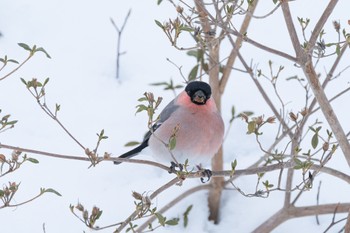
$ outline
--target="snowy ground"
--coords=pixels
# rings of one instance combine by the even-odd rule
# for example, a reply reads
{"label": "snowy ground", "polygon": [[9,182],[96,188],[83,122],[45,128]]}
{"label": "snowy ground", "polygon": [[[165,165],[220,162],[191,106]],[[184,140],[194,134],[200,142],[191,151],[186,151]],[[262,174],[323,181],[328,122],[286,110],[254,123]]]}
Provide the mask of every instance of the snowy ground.
{"label": "snowy ground", "polygon": [[[19,121],[15,128],[0,135],[0,143],[70,155],[84,155],[81,150],[56,124],[43,113],[18,78],[29,80],[34,77],[40,80],[51,77],[47,89],[47,104],[53,108],[56,102],[61,105],[60,119],[75,137],[87,147],[94,148],[98,133],[102,128],[109,137],[100,147],[101,152],[107,151],[116,156],[127,150],[122,146],[128,141],[141,139],[146,129],[146,114],[134,114],[138,98],[147,90],[164,97],[164,104],[173,98],[172,92],[163,92],[161,88],[147,85],[153,82],[169,81],[171,77],[177,83],[183,82],[177,69],[165,59],[169,58],[183,67],[185,75],[193,67],[193,59],[171,47],[165,36],[155,24],[154,19],[163,21],[175,15],[172,6],[165,1],[159,8],[154,1],[84,1],[2,0],[0,7],[0,57],[6,55],[20,61],[26,58],[27,53],[16,44],[20,42],[44,47],[53,59],[48,59],[42,54],[37,54],[18,72],[0,83],[0,109]],[[123,220],[131,213],[134,207],[130,191],[152,192],[173,177],[152,167],[127,164],[115,166],[111,163],[103,163],[94,168],[88,169],[88,162],[54,159],[38,155],[29,155],[41,161],[38,165],[26,164],[18,171],[0,179],[2,185],[10,181],[21,182],[20,189],[14,201],[18,203],[37,194],[41,187],[53,188],[61,193],[62,197],[48,194],[31,203],[14,209],[8,208],[0,210],[1,232],[43,232],[43,223],[47,233],[64,232],[90,231],[70,213],[69,205],[81,202],[89,209],[95,204],[104,211],[98,225],[103,226]],[[206,192],[199,192],[188,198],[165,214],[168,218],[180,216],[189,205],[193,204],[188,227],[178,226],[168,228],[166,232],[249,232],[280,208],[283,202],[283,193],[272,193],[268,199],[247,198],[233,191],[225,191],[222,200],[221,221],[218,226],[207,221]],[[253,110],[259,115],[271,115],[270,111],[248,78],[243,73],[235,73],[228,85],[223,104],[223,118],[228,122],[232,104],[238,111]],[[246,134],[246,125],[237,120],[233,125],[224,147],[226,168],[235,157],[241,170],[257,160],[261,154],[252,137]],[[258,21],[253,21],[250,36],[257,39],[259,35],[272,34],[262,37],[262,42],[293,54],[279,11],[272,18],[263,20],[265,26],[254,27]],[[323,185],[329,190],[322,193],[320,202],[324,203],[348,200],[349,186],[335,179],[321,174]],[[115,80],[116,33],[109,20],[112,16],[119,26],[130,7],[132,11],[122,39],[122,48],[128,52],[122,58],[121,80]],[[316,225],[314,217],[291,220],[273,232],[295,232],[296,223],[302,232],[322,232],[331,221],[331,216],[321,216],[321,226]],[[244,47],[243,55],[262,65],[271,59],[278,65],[284,65],[292,77],[296,71],[287,61]],[[317,1],[308,1],[302,9],[294,7],[298,2],[291,2],[292,11],[301,17],[317,17],[326,5]],[[174,186],[153,202],[160,207],[190,187],[200,184],[199,180],[185,181],[182,187]],[[350,1],[341,1],[330,19],[346,22],[349,18]],[[238,180],[236,184],[248,191],[254,190],[256,177],[245,177]],[[335,101],[334,106],[342,122],[349,128],[349,112]],[[299,110],[303,96],[295,89],[295,99],[290,99],[289,109]],[[331,96],[349,83],[349,79],[344,78],[326,92]],[[312,190],[299,203],[315,204],[316,190]],[[343,170],[348,169],[344,160],[340,157],[333,165]],[[288,86],[282,86],[283,95],[291,97]],[[257,14],[262,15],[269,10],[260,5]],[[274,135],[265,134],[266,145],[273,140]],[[0,153],[9,154],[7,150],[1,149]],[[332,29],[331,20],[326,26]],[[152,158],[143,154],[140,158]],[[277,28],[273,34],[271,28]]]}

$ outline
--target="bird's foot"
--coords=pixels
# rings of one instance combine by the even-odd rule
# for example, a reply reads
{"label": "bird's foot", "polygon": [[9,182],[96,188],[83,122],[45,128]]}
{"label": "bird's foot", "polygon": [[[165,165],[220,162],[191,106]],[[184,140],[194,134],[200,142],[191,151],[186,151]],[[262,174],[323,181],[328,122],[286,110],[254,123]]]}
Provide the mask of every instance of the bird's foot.
{"label": "bird's foot", "polygon": [[[183,171],[183,166],[182,164],[176,163],[172,161],[171,164],[170,168],[169,166],[169,171],[170,175],[172,173],[177,173],[178,171],[182,172],[180,171]],[[179,170],[178,170],[175,168],[179,168]]]}
{"label": "bird's foot", "polygon": [[[203,176],[203,177],[200,178],[201,182],[203,183],[207,183],[210,179],[212,176],[212,171],[209,169],[204,169],[200,166],[197,166],[197,167]],[[205,178],[206,176],[207,180],[205,182]]]}

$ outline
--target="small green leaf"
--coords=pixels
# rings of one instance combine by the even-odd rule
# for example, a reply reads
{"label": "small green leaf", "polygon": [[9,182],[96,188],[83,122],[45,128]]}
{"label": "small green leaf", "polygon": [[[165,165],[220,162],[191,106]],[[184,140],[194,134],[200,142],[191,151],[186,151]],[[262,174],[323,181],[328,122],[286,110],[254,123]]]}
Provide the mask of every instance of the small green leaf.
{"label": "small green leaf", "polygon": [[340,53],[340,45],[338,43],[336,46],[336,52],[338,56]]}
{"label": "small green leaf", "polygon": [[165,224],[166,219],[163,215],[159,213],[155,213],[155,215],[157,218],[160,225],[164,226]]}
{"label": "small green leaf", "polygon": [[169,84],[166,82],[158,82],[156,83],[152,83],[149,85],[155,86],[167,85],[166,86]]}
{"label": "small green leaf", "polygon": [[179,219],[180,218],[173,218],[173,219],[166,221],[165,224],[168,225],[173,226],[178,225]]}
{"label": "small green leaf", "polygon": [[231,171],[230,176],[232,177],[235,171],[237,165],[237,161],[235,158],[234,162],[231,162]]}
{"label": "small green leaf", "polygon": [[164,26],[162,25],[163,24],[158,21],[159,20],[154,20],[157,25],[164,30]]}
{"label": "small green leaf", "polygon": [[183,25],[180,27],[181,32],[182,31],[186,31],[191,32],[195,30],[187,26]]}
{"label": "small green leaf", "polygon": [[187,227],[188,225],[188,216],[193,206],[194,205],[190,205],[186,210],[183,215],[184,219],[184,227]]}
{"label": "small green leaf", "polygon": [[146,112],[148,108],[146,107],[148,106],[142,105],[137,105],[136,108],[137,106],[137,110],[135,114],[140,113],[138,112],[145,111],[146,109]]}
{"label": "small green leaf", "polygon": [[169,140],[169,144],[168,147],[169,145],[169,150],[173,150],[176,146],[176,137],[175,136],[171,136]]}
{"label": "small green leaf", "polygon": [[43,84],[44,87],[49,81],[49,78],[46,78]]}
{"label": "small green leaf", "polygon": [[55,190],[51,188],[47,189],[42,189],[42,192],[45,193],[46,192],[53,193],[59,196],[62,196],[60,193]]}
{"label": "small green leaf", "polygon": [[35,164],[38,164],[39,162],[37,159],[33,158],[28,158],[25,160],[29,160],[27,161],[31,162]]}
{"label": "small green leaf", "polygon": [[248,129],[247,134],[251,134],[255,132],[256,128],[256,122],[255,121],[251,121],[249,122],[248,123]]}
{"label": "small green leaf", "polygon": [[191,81],[196,79],[197,77],[197,75],[199,66],[197,63],[197,65],[193,67],[188,76],[188,81]]}
{"label": "small green leaf", "polygon": [[191,50],[187,52],[188,57],[189,56],[192,56],[197,58],[198,56],[198,50]]}
{"label": "small green leaf", "polygon": [[13,125],[17,123],[19,121],[16,120],[12,121],[6,122],[6,125]]}
{"label": "small green leaf", "polygon": [[32,51],[32,50],[27,44],[23,43],[18,43],[19,46],[28,51]]}
{"label": "small green leaf", "polygon": [[135,141],[131,141],[127,143],[123,146],[128,147],[135,146],[140,144],[140,142]]}
{"label": "small green leaf", "polygon": [[10,62],[14,63],[19,64],[19,62],[13,59],[9,59],[9,60],[6,61],[8,62]]}
{"label": "small green leaf", "polygon": [[22,78],[19,79],[23,82],[21,83],[24,83],[27,87],[27,82]]}
{"label": "small green leaf", "polygon": [[314,150],[317,146],[319,141],[318,138],[318,133],[315,133],[313,137],[312,138],[311,143]]}
{"label": "small green leaf", "polygon": [[47,58],[51,59],[50,55],[48,54],[44,48],[40,47],[41,48],[38,48],[34,51],[37,52],[39,51],[44,53],[47,57]]}

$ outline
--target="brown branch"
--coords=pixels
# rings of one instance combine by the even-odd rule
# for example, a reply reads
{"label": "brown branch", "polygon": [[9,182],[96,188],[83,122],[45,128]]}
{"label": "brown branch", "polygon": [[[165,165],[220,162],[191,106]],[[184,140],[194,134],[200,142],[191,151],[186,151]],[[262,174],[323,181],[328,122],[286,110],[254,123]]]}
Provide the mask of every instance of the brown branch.
{"label": "brown branch", "polygon": [[288,1],[282,1],[281,7],[284,17],[289,34],[292,42],[295,53],[297,56],[298,60],[300,59],[301,51],[300,42],[297,35],[296,30],[294,25],[289,7]]}
{"label": "brown branch", "polygon": [[252,39],[247,36],[245,36],[236,31],[229,28],[228,27],[227,32],[239,38],[241,38],[246,42],[269,53],[271,53],[287,59],[293,62],[297,62],[297,59],[291,55],[281,51],[275,49],[262,44]]}
{"label": "brown branch", "polygon": [[311,57],[309,59],[302,67],[305,74],[316,98],[326,119],[332,130],[347,161],[350,167],[350,145],[345,134],[343,129],[328,99],[327,98],[325,93],[319,82],[317,75],[312,64]]}
{"label": "brown branch", "polygon": [[252,233],[268,233],[289,219],[308,216],[312,216],[318,214],[320,215],[325,214],[332,214],[337,207],[337,213],[342,213],[349,212],[350,207],[350,203],[340,203],[342,204],[336,203],[338,204],[330,204],[310,206],[299,207],[289,206],[288,208],[284,208],[278,211],[266,221],[256,228]]}
{"label": "brown branch", "polygon": [[[168,210],[173,207],[178,203],[187,197],[198,191],[209,190],[211,187],[210,183],[205,185],[200,185],[192,188],[186,191],[177,197],[167,204],[157,211],[157,212],[162,214],[166,212]],[[157,219],[156,216],[153,216],[150,218],[140,226],[137,228],[136,232],[141,232],[146,229],[149,225]]]}
{"label": "brown branch", "polygon": [[[219,86],[219,90],[221,94],[223,93],[232,70],[231,67],[233,67],[235,61],[237,57],[236,49],[234,48],[233,48],[228,58],[228,60],[225,66],[222,77],[221,77]],[[258,1],[259,0],[255,0],[252,4],[249,5],[247,13],[248,12],[252,13],[250,14],[246,14],[241,26],[239,32],[241,35],[247,32],[249,26],[252,18],[252,16],[256,8]],[[243,36],[241,37],[237,37],[236,42],[235,42],[237,50],[242,47],[241,46],[243,41]],[[220,22],[222,20],[221,15],[219,15]],[[226,28],[223,28],[224,31],[226,31]]]}
{"label": "brown branch", "polygon": [[331,0],[325,10],[324,10],[322,15],[312,31],[312,34],[308,42],[309,49],[313,48],[320,33],[323,28],[324,25],[327,21],[330,15],[333,11],[338,1],[339,0]]}
{"label": "brown branch", "polygon": [[0,78],[0,82],[1,81],[10,76],[23,66],[23,65],[29,61],[32,56],[33,58],[34,53],[30,52],[29,56],[19,65],[14,69],[10,72],[4,76]]}
{"label": "brown branch", "polygon": [[[156,197],[161,193],[177,183],[179,180],[177,177],[171,180],[167,183],[163,185],[163,186],[159,188],[149,196],[150,200],[152,200]],[[120,232],[132,221],[137,217],[141,210],[139,209],[138,209],[132,213],[116,230],[115,232]]]}
{"label": "brown branch", "polygon": [[344,233],[350,233],[350,208],[349,210],[346,223],[345,226]]}

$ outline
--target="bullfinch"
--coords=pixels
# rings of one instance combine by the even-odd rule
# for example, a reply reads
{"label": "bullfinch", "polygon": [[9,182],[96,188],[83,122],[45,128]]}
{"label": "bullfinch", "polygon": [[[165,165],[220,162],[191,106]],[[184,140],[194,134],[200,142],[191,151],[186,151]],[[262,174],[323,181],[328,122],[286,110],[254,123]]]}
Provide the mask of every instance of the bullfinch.
{"label": "bullfinch", "polygon": [[[182,164],[188,159],[188,163],[192,165],[198,165],[207,164],[210,160],[217,152],[223,141],[224,129],[224,124],[221,116],[217,109],[215,102],[211,96],[211,88],[207,83],[200,81],[193,81],[188,83],[184,90],[164,108],[160,114],[159,119],[153,126],[151,130],[145,136],[143,142],[137,147],[119,156],[119,158],[130,158],[136,155],[145,148],[149,147],[157,161],[166,162],[174,162]],[[170,150],[168,145],[170,137],[175,137],[176,143],[175,147]],[[114,161],[115,165],[121,163]]]}

